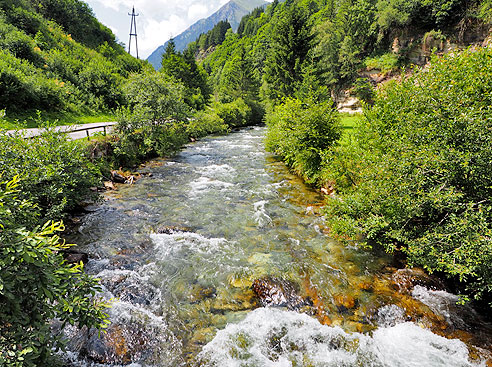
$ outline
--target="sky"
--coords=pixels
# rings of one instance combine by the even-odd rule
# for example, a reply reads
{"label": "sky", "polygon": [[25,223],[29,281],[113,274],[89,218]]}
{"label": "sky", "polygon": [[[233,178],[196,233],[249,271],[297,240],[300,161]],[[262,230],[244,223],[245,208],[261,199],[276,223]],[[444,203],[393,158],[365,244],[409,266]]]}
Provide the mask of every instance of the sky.
{"label": "sky", "polygon": [[[132,6],[135,6],[135,12],[140,15],[136,18],[138,39],[139,57],[145,59],[159,46],[163,44],[169,39],[178,35],[200,19],[208,17],[230,0],[85,0],[93,10],[98,20],[111,29],[119,41],[128,46],[131,17],[127,14],[132,12]],[[132,55],[135,55],[134,38],[132,38]]]}

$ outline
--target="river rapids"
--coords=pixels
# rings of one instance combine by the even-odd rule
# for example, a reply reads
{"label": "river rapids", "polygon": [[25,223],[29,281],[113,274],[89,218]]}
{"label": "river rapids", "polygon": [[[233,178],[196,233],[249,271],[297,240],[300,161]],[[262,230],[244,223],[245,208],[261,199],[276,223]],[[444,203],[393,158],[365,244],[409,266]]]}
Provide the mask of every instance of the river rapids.
{"label": "river rapids", "polygon": [[61,331],[68,341],[67,350],[59,353],[65,365],[72,367],[129,366],[136,367],[165,366],[270,367],[419,366],[490,366],[492,327],[469,307],[457,305],[458,298],[437,281],[418,270],[395,269],[384,254],[359,248],[357,243],[342,245],[331,239],[322,216],[322,198],[293,175],[263,148],[264,127],[256,127],[190,144],[172,159],[152,161],[140,169],[150,176],[106,194],[104,203],[92,206],[72,240],[91,257],[85,270],[101,280],[104,298],[113,301],[109,314],[111,324],[105,334],[69,327]]}

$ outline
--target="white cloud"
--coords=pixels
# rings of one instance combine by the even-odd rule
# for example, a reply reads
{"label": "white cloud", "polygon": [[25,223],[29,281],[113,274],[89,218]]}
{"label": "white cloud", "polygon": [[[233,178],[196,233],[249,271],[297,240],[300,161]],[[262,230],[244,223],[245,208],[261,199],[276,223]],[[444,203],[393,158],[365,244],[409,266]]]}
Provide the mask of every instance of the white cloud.
{"label": "white cloud", "polygon": [[188,19],[192,20],[194,19],[198,20],[206,16],[208,12],[208,8],[205,5],[201,4],[194,4],[189,7],[188,12]]}
{"label": "white cloud", "polygon": [[170,18],[162,21],[158,21],[153,19],[146,21],[141,34],[138,35],[140,42],[143,51],[150,50],[149,54],[166,40],[180,33],[188,27],[187,21],[175,15],[171,15]]}

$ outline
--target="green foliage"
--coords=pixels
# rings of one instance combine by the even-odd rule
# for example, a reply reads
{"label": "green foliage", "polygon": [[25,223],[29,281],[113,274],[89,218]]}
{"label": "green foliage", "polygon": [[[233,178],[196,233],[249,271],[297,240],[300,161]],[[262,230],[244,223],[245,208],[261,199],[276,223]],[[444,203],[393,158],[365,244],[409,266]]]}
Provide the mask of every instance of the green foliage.
{"label": "green foliage", "polygon": [[115,44],[115,37],[111,30],[98,22],[88,4],[82,1],[74,0],[30,0],[33,10],[38,13],[46,19],[54,21],[61,26],[66,33],[71,35],[74,39],[90,48],[94,48],[106,42]]}
{"label": "green foliage", "polygon": [[5,132],[0,132],[0,173],[3,173],[3,179],[11,180],[16,174],[22,178],[20,185],[21,192],[20,197],[34,203],[39,207],[40,215],[40,222],[44,223],[49,219],[60,219],[68,212],[76,208],[80,202],[89,198],[95,198],[90,188],[100,183],[100,173],[98,168],[90,162],[83,147],[77,143],[68,139],[66,135],[49,130],[42,135],[31,139],[26,139],[21,135],[12,135]]}
{"label": "green foliage", "polygon": [[100,110],[106,108],[115,109],[123,102],[123,95],[120,85],[120,80],[121,78],[117,73],[114,66],[109,61],[102,59],[93,59],[85,65],[78,75],[79,87],[83,90],[92,95],[98,100],[100,104],[97,109]]}
{"label": "green foliage", "polygon": [[479,16],[485,21],[490,23],[490,22],[492,19],[492,0],[485,0],[481,2],[479,10]]}
{"label": "green foliage", "polygon": [[354,90],[355,94],[359,100],[363,101],[368,104],[372,104],[375,95],[375,91],[373,86],[370,81],[366,78],[359,78],[355,81],[354,86]]}
{"label": "green foliage", "polygon": [[50,331],[49,322],[56,318],[64,324],[76,324],[80,326],[103,328],[108,324],[103,310],[108,306],[95,295],[101,289],[96,281],[84,273],[82,263],[73,265],[64,262],[62,251],[72,246],[64,243],[56,233],[63,231],[63,224],[59,222],[48,222],[31,230],[25,227],[38,214],[39,208],[31,202],[20,198],[20,187],[25,186],[16,175],[12,180],[0,183],[0,241],[2,245],[0,249],[0,362],[2,366],[14,367],[22,366],[31,367],[47,365],[53,347],[60,348],[60,340],[53,336]]}
{"label": "green foliage", "polygon": [[399,58],[397,54],[391,53],[386,53],[379,56],[373,57],[369,57],[364,60],[364,65],[367,70],[380,70],[384,74],[390,73],[398,68],[399,62]]}
{"label": "green foliage", "polygon": [[268,132],[266,139],[266,146],[268,150],[278,155],[297,173],[305,178],[307,182],[314,183],[318,181],[321,163],[326,151],[332,148],[341,135],[338,114],[331,101],[319,101],[313,98],[303,101],[289,97],[282,104],[275,107],[273,113],[267,115]]}
{"label": "green foliage", "polygon": [[187,140],[186,129],[181,121],[188,117],[190,113],[189,108],[184,99],[185,87],[163,73],[152,72],[144,74],[135,74],[130,77],[124,89],[128,103],[128,107],[120,110],[117,128],[119,139],[114,150],[114,158],[118,166],[130,167],[149,157],[162,156],[173,152],[180,148]]}
{"label": "green foliage", "polygon": [[208,79],[207,75],[201,66],[197,65],[195,58],[191,50],[188,50],[183,53],[176,52],[173,39],[168,44],[165,54],[163,55],[161,72],[174,78],[185,86],[185,101],[191,108],[199,110],[204,108],[210,97],[211,92],[208,83]]}
{"label": "green foliage", "polygon": [[252,12],[242,18],[238,27],[237,34],[241,37],[245,35],[251,36],[255,35],[258,31],[259,27],[259,23],[253,21],[260,17],[264,12],[264,7],[258,7],[260,8],[255,8]]}
{"label": "green foliage", "polygon": [[181,120],[188,116],[189,112],[189,108],[184,101],[184,88],[182,84],[178,83],[172,78],[162,73],[148,72],[150,73],[135,74],[131,75],[124,87],[124,90],[130,110],[144,116],[149,120],[155,121],[172,119]]}
{"label": "green foliage", "polygon": [[250,105],[258,101],[259,83],[254,74],[253,64],[250,56],[247,52],[245,48],[241,45],[234,51],[229,60],[225,63],[220,75],[220,80],[217,86],[216,90],[219,101],[227,103],[239,98],[241,98],[249,103]]}
{"label": "green foliage", "polygon": [[220,117],[214,109],[209,107],[206,110],[197,112],[193,118],[188,121],[186,128],[186,132],[191,138],[196,139],[212,134],[223,134],[228,132],[229,128],[222,118]]}
{"label": "green foliage", "polygon": [[272,99],[278,99],[285,97],[292,96],[302,80],[304,62],[308,59],[308,54],[313,46],[312,42],[314,38],[308,16],[305,10],[294,3],[288,7],[283,15],[279,20],[272,34],[272,49],[268,59],[264,77],[267,84],[266,94]]}
{"label": "green foliage", "polygon": [[421,266],[431,272],[440,271],[463,282],[466,294],[476,299],[489,297],[492,290],[492,247],[490,241],[492,230],[492,205],[489,200],[492,193],[492,136],[488,133],[491,128],[492,78],[492,50],[484,49],[447,55],[441,59],[434,58],[429,70],[389,86],[376,96],[373,107],[365,111],[365,117],[352,144],[345,145],[326,160],[325,179],[336,183],[339,191],[344,194],[343,200],[332,199],[328,201],[327,211],[333,231],[343,236],[352,236],[359,231],[366,235],[364,242],[383,247],[389,251],[400,250],[407,254],[409,263]]}
{"label": "green foliage", "polygon": [[206,33],[202,33],[197,39],[195,44],[191,46],[194,53],[201,51],[207,51],[210,47],[219,45],[223,43],[225,39],[227,31],[232,28],[228,21],[219,21],[211,30]]}
{"label": "green foliage", "polygon": [[33,68],[29,62],[16,58],[11,54],[0,49],[0,91],[0,107],[7,108],[11,110],[17,110],[35,108],[45,110],[57,110],[65,108],[69,102],[68,96],[74,92],[72,86],[47,77],[37,69]]}
{"label": "green foliage", "polygon": [[238,98],[232,102],[226,103],[216,103],[212,106],[215,112],[224,122],[228,127],[241,127],[251,125],[257,121],[252,122],[253,116],[253,112],[250,106],[249,107],[242,98]]}

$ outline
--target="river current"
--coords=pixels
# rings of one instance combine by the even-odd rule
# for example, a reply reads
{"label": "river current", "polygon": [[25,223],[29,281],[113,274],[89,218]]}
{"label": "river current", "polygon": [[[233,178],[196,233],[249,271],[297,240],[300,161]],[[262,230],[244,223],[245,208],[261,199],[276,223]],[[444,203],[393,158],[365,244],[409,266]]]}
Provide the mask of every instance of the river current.
{"label": "river current", "polygon": [[[486,366],[490,355],[492,328],[469,307],[456,305],[458,298],[418,272],[397,271],[386,256],[358,248],[358,243],[345,247],[330,238],[321,213],[322,198],[293,175],[263,149],[264,128],[258,127],[190,144],[172,159],[154,161],[140,168],[151,175],[105,195],[105,202],[91,207],[73,239],[90,258],[86,271],[102,280],[104,298],[112,300],[108,332],[100,336],[96,332],[68,327],[63,331],[68,341],[68,350],[61,355],[68,367],[129,365],[135,367],[164,366],[273,366],[277,367],[300,366],[382,366]],[[258,281],[282,300],[277,304],[267,304],[258,293]]]}

